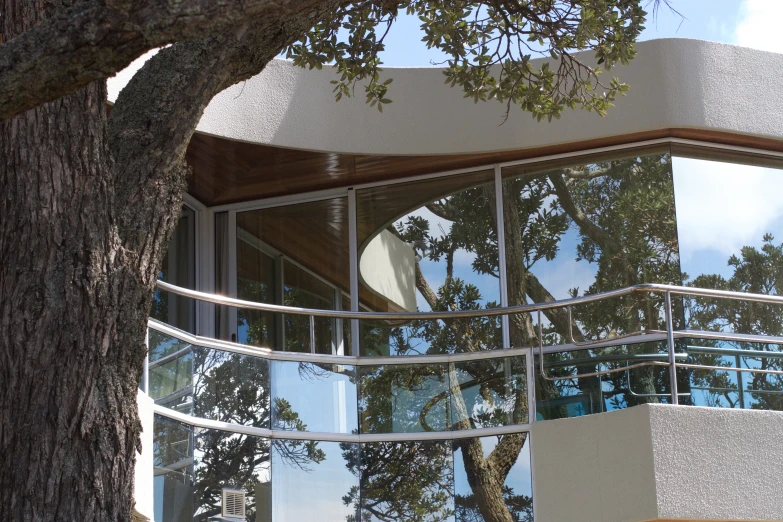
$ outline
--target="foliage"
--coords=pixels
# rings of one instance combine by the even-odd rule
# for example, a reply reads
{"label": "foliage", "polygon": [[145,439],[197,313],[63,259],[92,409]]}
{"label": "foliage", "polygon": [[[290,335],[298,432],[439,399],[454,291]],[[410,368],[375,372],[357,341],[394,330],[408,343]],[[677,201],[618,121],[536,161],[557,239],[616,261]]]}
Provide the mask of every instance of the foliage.
{"label": "foliage", "polygon": [[[446,56],[445,83],[462,88],[465,97],[478,102],[494,99],[506,103],[507,111],[513,103],[539,119],[559,118],[566,109],[581,108],[604,115],[618,94],[622,95],[629,87],[614,77],[607,83],[600,81],[600,73],[617,64],[625,64],[636,55],[634,42],[644,27],[646,14],[639,0],[561,0],[553,1],[525,0],[489,2],[485,1],[415,1],[356,2],[339,4],[329,16],[315,24],[301,39],[288,48],[287,55],[297,65],[320,69],[326,64],[334,63],[340,79],[333,81],[336,99],[352,95],[356,82],[365,81],[366,101],[380,110],[391,101],[387,96],[391,80],[381,78],[381,56],[385,46],[384,41],[397,17],[404,13],[418,17],[427,47],[441,50]],[[595,65],[587,64],[584,56],[574,54],[580,51],[591,51]],[[533,57],[546,57],[543,61],[533,61]]]}
{"label": "foliage", "polygon": [[[360,453],[355,450],[355,446],[347,443],[341,445],[348,469],[359,478],[359,488],[352,488],[342,500],[347,505],[360,504],[362,513],[362,520],[366,522],[397,522],[403,520],[413,522],[443,522],[452,519],[454,512],[452,491],[454,478],[451,445],[445,442],[380,442],[363,444]],[[348,522],[358,522],[349,518]]]}
{"label": "foliage", "polygon": [[[689,329],[732,332],[780,337],[783,333],[783,311],[777,306],[761,303],[709,298],[690,298],[685,301]],[[775,245],[772,234],[764,234],[761,250],[750,246],[743,247],[739,255],[731,255],[727,263],[734,271],[728,279],[718,274],[702,274],[689,281],[689,286],[704,288],[771,295],[780,295],[783,271],[783,244]],[[690,375],[695,386],[706,388],[705,393],[709,405],[772,410],[783,410],[783,400],[779,393],[783,388],[783,378],[779,375],[769,375],[754,373],[738,376],[736,372],[725,371],[694,370]],[[730,356],[706,353],[695,353],[690,356],[696,364],[730,367],[740,365],[746,368],[778,371],[783,370],[782,360],[776,357]],[[757,351],[779,352],[779,346],[761,343],[716,341],[700,341],[700,346]]]}

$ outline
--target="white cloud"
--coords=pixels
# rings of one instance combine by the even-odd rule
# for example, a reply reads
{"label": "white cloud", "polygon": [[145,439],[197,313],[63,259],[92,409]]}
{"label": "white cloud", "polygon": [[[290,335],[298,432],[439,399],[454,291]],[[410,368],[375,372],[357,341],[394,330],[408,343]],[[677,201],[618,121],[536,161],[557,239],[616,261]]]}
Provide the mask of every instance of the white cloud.
{"label": "white cloud", "polygon": [[742,246],[759,244],[762,235],[767,232],[777,232],[771,228],[783,217],[783,171],[768,168],[674,157],[673,162],[676,205],[680,250],[683,261],[688,261],[697,250],[712,250],[728,256],[737,253]]}
{"label": "white cloud", "polygon": [[779,53],[783,53],[783,40],[779,32],[780,21],[783,17],[783,0],[744,0],[739,11],[739,20],[735,29],[735,40],[738,45]]}

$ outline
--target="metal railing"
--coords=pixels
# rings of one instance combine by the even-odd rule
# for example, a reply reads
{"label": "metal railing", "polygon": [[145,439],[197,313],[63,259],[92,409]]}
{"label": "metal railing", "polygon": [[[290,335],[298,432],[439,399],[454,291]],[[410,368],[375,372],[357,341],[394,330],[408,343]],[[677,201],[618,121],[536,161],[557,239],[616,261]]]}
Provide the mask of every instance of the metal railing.
{"label": "metal railing", "polygon": [[[677,368],[777,375],[783,375],[783,370],[726,367],[678,362],[682,355],[676,353],[676,339],[695,339],[783,345],[783,337],[741,333],[675,329],[672,313],[672,295],[713,298],[783,306],[783,296],[728,291],[661,284],[643,284],[591,295],[560,300],[514,306],[472,310],[428,312],[365,312],[313,309],[255,302],[201,292],[158,281],[156,286],[163,291],[209,303],[246,309],[309,317],[310,353],[282,352],[187,334],[155,320],[150,320],[150,328],[177,336],[185,335],[188,342],[203,346],[276,360],[363,365],[422,363],[442,363],[516,356],[530,354],[539,356],[539,368],[542,378],[551,381],[588,378],[653,366],[669,367],[671,404],[678,404]],[[511,348],[451,354],[390,356],[324,355],[315,353],[314,317],[358,320],[383,320],[388,321],[473,319],[483,317],[494,317],[534,312],[538,314],[538,346],[530,348]],[[663,294],[665,330],[641,330],[607,338],[578,342],[574,339],[572,307],[605,301],[634,294]],[[623,366],[585,373],[554,377],[547,375],[543,355],[595,348],[627,345],[666,340],[667,360],[646,360]],[[545,310],[567,309],[570,345],[543,346],[542,315]],[[762,352],[750,351],[748,356],[759,357]],[[625,359],[632,362],[636,356],[628,354]],[[709,348],[712,352],[720,354],[721,348]],[[594,357],[592,363],[601,363],[600,357]],[[768,357],[776,356],[774,351]]]}

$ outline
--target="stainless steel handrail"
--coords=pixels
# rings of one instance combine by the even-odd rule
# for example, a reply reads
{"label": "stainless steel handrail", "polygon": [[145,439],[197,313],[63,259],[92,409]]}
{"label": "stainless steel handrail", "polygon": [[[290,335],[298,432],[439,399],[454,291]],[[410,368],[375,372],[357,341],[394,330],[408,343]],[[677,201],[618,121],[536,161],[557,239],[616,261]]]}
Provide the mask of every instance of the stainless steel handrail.
{"label": "stainless steel handrail", "polygon": [[[783,305],[783,296],[739,292],[661,284],[643,284],[581,297],[532,304],[486,309],[434,312],[370,312],[338,311],[285,306],[248,301],[191,290],[157,280],[157,288],[182,296],[210,303],[234,307],[310,317],[310,354],[277,352],[266,349],[249,349],[232,343],[191,336],[191,343],[237,352],[249,352],[269,359],[310,362],[364,365],[389,364],[404,364],[413,360],[419,363],[447,362],[513,356],[531,354],[530,348],[512,350],[508,349],[456,354],[379,357],[340,356],[315,354],[314,317],[321,317],[364,320],[404,321],[409,320],[455,320],[538,312],[538,346],[535,352],[539,354],[541,377],[547,380],[555,381],[594,377],[649,366],[668,366],[670,373],[672,403],[677,404],[679,394],[677,390],[677,368],[729,371],[779,375],[783,375],[783,371],[746,368],[731,368],[682,363],[678,363],[675,348],[675,338],[691,338],[775,344],[783,345],[783,338],[750,334],[682,330],[674,331],[671,301],[672,295],[738,300],[749,302]],[[566,307],[570,325],[572,321],[571,307],[630,295],[635,293],[664,293],[664,300],[668,361],[649,361],[601,371],[558,377],[546,376],[542,354],[556,352],[558,347],[543,347],[541,311]],[[644,335],[663,333],[659,331],[643,331],[624,334],[612,338],[577,342],[571,328],[569,332],[571,343],[569,350],[600,346],[613,346],[644,342]],[[150,327],[163,331],[172,327],[150,321]]]}
{"label": "stainless steel handrail", "polygon": [[665,293],[703,297],[711,297],[783,305],[783,296],[779,296],[659,284],[640,284],[615,290],[573,298],[514,306],[485,309],[435,312],[362,312],[316,309],[271,304],[249,301],[192,290],[158,280],[155,284],[158,288],[178,295],[216,304],[248,309],[296,315],[349,319],[380,320],[440,320],[500,316],[561,308],[606,300],[636,293]]}

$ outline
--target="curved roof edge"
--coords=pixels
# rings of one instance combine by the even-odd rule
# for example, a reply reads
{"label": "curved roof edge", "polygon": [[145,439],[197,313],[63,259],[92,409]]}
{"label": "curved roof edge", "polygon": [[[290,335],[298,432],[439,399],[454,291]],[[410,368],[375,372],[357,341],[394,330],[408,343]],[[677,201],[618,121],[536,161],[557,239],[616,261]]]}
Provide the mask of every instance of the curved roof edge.
{"label": "curved roof edge", "polygon": [[[400,155],[477,153],[525,149],[668,128],[693,128],[783,139],[783,55],[699,40],[665,39],[638,43],[638,57],[628,66],[616,68],[612,73],[631,86],[628,95],[619,99],[605,118],[582,111],[571,111],[551,123],[535,121],[529,114],[513,108],[508,121],[502,124],[505,105],[495,102],[473,104],[459,89],[445,86],[440,68],[388,68],[382,74],[394,79],[388,96],[394,101],[381,113],[365,104],[361,91],[358,96],[335,103],[330,82],[335,77],[331,69],[308,71],[278,59],[268,65],[262,74],[222,92],[208,106],[197,128],[200,132],[241,141],[281,147],[340,153]],[[135,70],[133,65],[110,81],[110,92],[113,99]]]}

